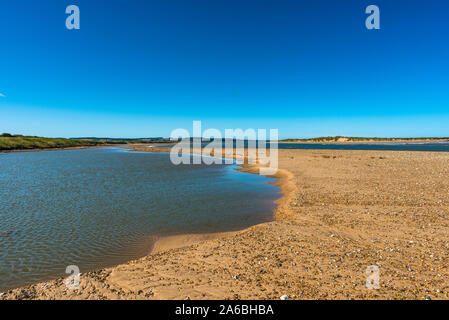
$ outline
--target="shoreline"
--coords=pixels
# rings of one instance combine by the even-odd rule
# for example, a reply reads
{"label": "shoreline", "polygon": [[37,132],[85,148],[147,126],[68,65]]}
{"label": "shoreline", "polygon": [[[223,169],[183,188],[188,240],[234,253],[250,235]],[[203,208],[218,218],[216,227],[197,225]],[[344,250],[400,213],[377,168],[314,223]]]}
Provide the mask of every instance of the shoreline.
{"label": "shoreline", "polygon": [[[277,300],[285,293],[293,299],[424,299],[449,299],[449,286],[445,281],[449,276],[447,231],[449,227],[447,212],[449,208],[448,153],[437,152],[281,149],[278,154],[281,179],[269,183],[280,183],[284,192],[275,211],[275,220],[250,227],[240,231],[217,234],[188,235],[160,238],[150,255],[118,265],[82,274],[80,290],[66,290],[63,278],[10,290],[0,297],[0,299],[64,299],[185,300],[235,299],[240,300]],[[366,268],[373,265],[380,267],[380,290],[366,289]],[[238,170],[256,171],[256,167],[247,167]]]}
{"label": "shoreline", "polygon": [[[279,186],[281,197],[274,201],[276,208],[274,209],[272,221],[260,223],[240,230],[210,233],[181,234],[172,236],[162,237],[156,240],[152,248],[148,254],[151,255],[160,253],[174,249],[184,248],[201,242],[203,241],[233,236],[251,229],[256,226],[261,225],[275,221],[288,219],[281,214],[286,211],[290,198],[296,189],[296,186],[291,181],[293,176],[289,171],[278,169],[278,172],[274,175],[269,177],[277,180],[266,182],[274,185]],[[239,167],[233,170],[253,174],[258,174],[258,169],[262,166],[258,165],[235,164]],[[160,152],[152,152],[156,154]]]}
{"label": "shoreline", "polygon": [[[119,264],[92,270],[89,272],[95,272],[107,268],[113,268],[136,259],[140,259],[171,250],[183,248],[209,240],[217,239],[225,237],[230,237],[249,230],[259,225],[272,222],[277,220],[279,207],[286,206],[286,194],[285,189],[288,184],[288,193],[293,191],[294,184],[288,181],[292,175],[285,170],[278,169],[278,172],[274,175],[268,177],[276,179],[272,181],[265,182],[279,187],[281,197],[273,202],[277,204],[272,213],[272,221],[264,222],[240,229],[229,231],[206,233],[190,233],[167,236],[156,237],[154,242],[150,246],[147,254],[139,258],[132,259]],[[155,153],[170,153],[170,147],[165,147],[155,146],[149,149],[147,143],[143,144],[115,145],[58,148],[29,150],[14,150],[4,152],[26,152],[41,151],[64,150],[71,150],[86,149],[108,147],[122,147],[130,152]],[[235,163],[233,170],[251,174],[259,174],[259,170],[262,166],[258,164]],[[24,287],[7,289],[7,291],[18,290]],[[36,285],[43,282],[29,285],[25,287]],[[236,161],[236,156],[234,153],[233,160]],[[54,281],[60,279],[56,278],[48,281]],[[189,153],[189,155],[199,155],[194,153]],[[226,160],[225,157],[220,159]],[[154,239],[154,236],[149,237]]]}
{"label": "shoreline", "polygon": [[[228,236],[232,236],[250,229],[258,225],[275,221],[280,218],[278,212],[281,208],[285,208],[287,205],[289,200],[288,195],[292,194],[295,191],[296,187],[290,180],[293,176],[292,174],[285,170],[278,169],[277,174],[268,177],[276,179],[267,183],[279,186],[281,197],[273,202],[276,204],[273,214],[273,220],[271,221],[258,224],[245,228],[239,230],[233,231],[206,233],[182,234],[171,236],[162,237],[156,240],[148,255],[155,254],[174,249],[177,249],[190,246],[203,241],[220,238]],[[259,174],[258,170],[263,166],[257,164],[234,163],[234,170],[251,174]],[[127,151],[134,152],[163,153],[169,154],[171,148],[167,147],[155,147],[142,150],[140,147],[130,146],[131,148]],[[199,154],[192,152],[188,155],[199,155]],[[236,161],[236,154],[233,155],[233,160]],[[226,160],[226,158],[221,158],[222,160]]]}

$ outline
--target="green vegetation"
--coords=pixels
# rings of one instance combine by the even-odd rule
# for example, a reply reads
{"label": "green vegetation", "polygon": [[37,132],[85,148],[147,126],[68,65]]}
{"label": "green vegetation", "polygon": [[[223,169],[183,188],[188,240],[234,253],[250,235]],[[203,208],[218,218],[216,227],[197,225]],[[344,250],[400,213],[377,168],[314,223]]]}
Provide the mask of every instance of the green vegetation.
{"label": "green vegetation", "polygon": [[352,137],[336,136],[334,137],[321,137],[306,139],[286,139],[281,142],[386,142],[409,141],[426,141],[445,140],[449,141],[449,137],[434,137],[412,138],[389,138],[367,137]]}
{"label": "green vegetation", "polygon": [[100,140],[76,139],[52,138],[47,138],[31,136],[14,135],[6,133],[0,135],[0,151],[11,150],[41,149],[59,148],[80,147],[95,146],[109,144],[126,144],[126,142],[116,140],[112,141]]}

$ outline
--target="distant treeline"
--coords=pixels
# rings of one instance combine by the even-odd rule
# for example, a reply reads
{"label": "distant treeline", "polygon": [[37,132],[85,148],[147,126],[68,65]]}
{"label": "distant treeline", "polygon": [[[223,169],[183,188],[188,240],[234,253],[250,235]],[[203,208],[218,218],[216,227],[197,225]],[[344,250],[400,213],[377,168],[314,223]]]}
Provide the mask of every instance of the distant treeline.
{"label": "distant treeline", "polygon": [[352,137],[336,136],[331,137],[322,137],[303,139],[286,139],[281,142],[362,142],[391,141],[391,142],[398,141],[421,141],[426,140],[430,141],[439,140],[448,140],[449,142],[449,137],[434,137],[412,138],[390,138],[368,137]]}
{"label": "distant treeline", "polygon": [[53,138],[48,138],[33,136],[29,136],[15,135],[7,133],[0,134],[0,150],[15,150],[38,149],[63,148],[75,147],[79,147],[94,146],[108,144],[123,144],[127,142],[121,141],[92,140],[86,139],[75,139]]}

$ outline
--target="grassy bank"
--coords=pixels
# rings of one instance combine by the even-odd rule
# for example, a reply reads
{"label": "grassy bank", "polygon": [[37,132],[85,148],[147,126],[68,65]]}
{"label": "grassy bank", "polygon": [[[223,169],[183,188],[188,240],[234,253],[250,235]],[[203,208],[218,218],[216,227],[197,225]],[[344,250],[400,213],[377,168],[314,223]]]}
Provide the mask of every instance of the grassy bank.
{"label": "grassy bank", "polygon": [[127,142],[117,141],[96,140],[78,139],[50,138],[27,136],[4,134],[0,135],[0,151],[22,150],[37,149],[67,148],[76,147],[82,147],[95,146],[109,144],[122,144]]}

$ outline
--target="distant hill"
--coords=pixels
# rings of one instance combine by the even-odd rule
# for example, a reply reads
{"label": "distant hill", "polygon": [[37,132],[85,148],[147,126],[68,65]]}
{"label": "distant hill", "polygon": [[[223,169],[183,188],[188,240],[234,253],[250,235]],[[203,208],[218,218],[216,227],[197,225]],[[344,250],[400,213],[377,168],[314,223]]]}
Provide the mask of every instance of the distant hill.
{"label": "distant hill", "polygon": [[410,138],[390,138],[368,137],[352,137],[336,136],[331,137],[322,137],[303,139],[284,139],[279,142],[290,142],[319,143],[342,142],[408,142],[429,141],[427,142],[436,141],[449,141],[449,137],[432,137]]}

